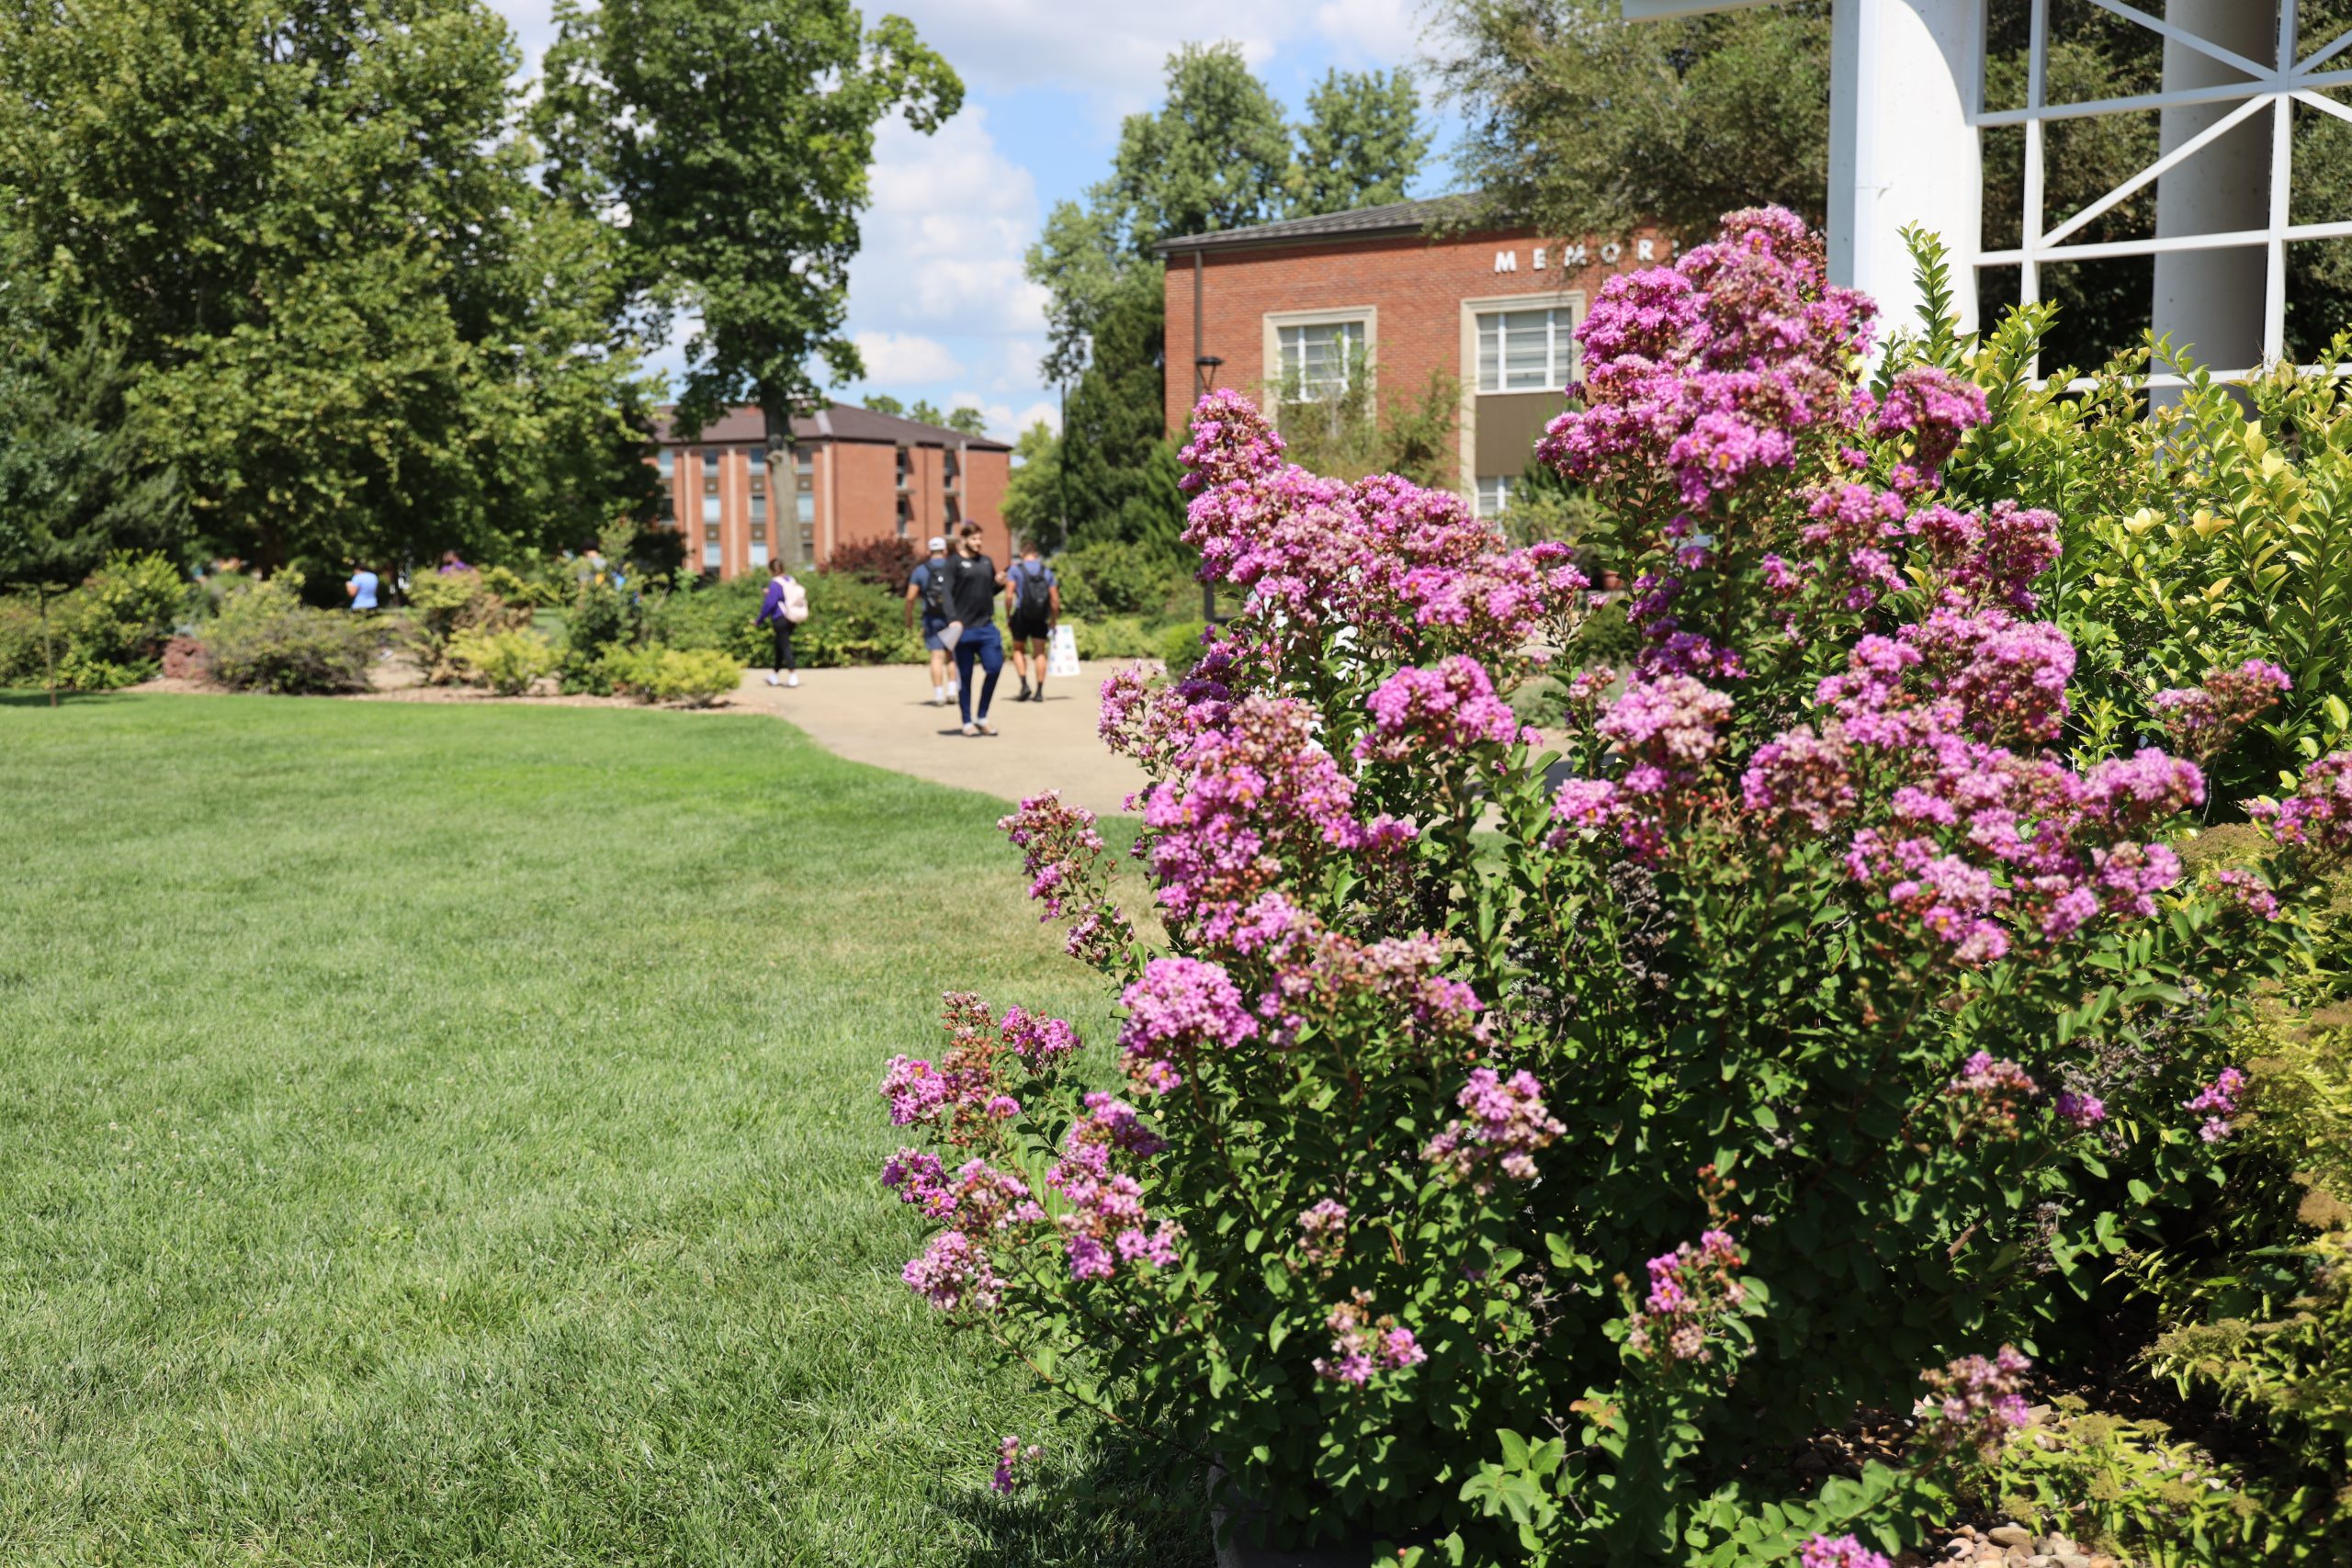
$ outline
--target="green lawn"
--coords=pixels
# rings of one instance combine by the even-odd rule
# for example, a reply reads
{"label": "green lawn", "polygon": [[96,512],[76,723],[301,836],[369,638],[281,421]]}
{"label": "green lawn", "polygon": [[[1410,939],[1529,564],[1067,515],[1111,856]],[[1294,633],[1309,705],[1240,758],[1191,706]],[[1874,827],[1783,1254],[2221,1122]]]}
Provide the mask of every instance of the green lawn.
{"label": "green lawn", "polygon": [[[123,695],[45,706],[0,698],[0,790],[14,831],[0,920],[0,1562],[1197,1564],[1208,1556],[1195,1474],[1107,1444],[940,1327],[896,1278],[920,1231],[874,1176],[894,1139],[873,1089],[888,1053],[930,1050],[939,991],[955,985],[1063,1010],[1102,1041],[1108,998],[1034,920],[990,801],[837,761],[772,718],[625,711]],[[1004,1502],[986,1490],[996,1438],[1010,1430],[1046,1441],[1045,1487]]]}

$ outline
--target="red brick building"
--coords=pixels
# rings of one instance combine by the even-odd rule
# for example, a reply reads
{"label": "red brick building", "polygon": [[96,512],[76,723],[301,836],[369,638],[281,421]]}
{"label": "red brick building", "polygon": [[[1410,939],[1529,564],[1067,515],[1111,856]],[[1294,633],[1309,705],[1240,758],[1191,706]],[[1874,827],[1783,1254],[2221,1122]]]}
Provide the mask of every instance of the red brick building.
{"label": "red brick building", "polygon": [[1369,375],[1374,398],[1385,406],[1422,394],[1435,370],[1460,381],[1457,487],[1485,516],[1499,513],[1545,424],[1566,405],[1563,391],[1578,375],[1573,330],[1607,276],[1670,259],[1667,243],[1649,235],[1562,244],[1528,230],[1464,226],[1475,198],[1450,196],[1174,239],[1159,245],[1166,261],[1166,422],[1171,436],[1182,433],[1197,396],[1212,385],[1239,389],[1272,408],[1283,387],[1309,399],[1332,394],[1353,373]]}
{"label": "red brick building", "polygon": [[821,565],[840,548],[861,541],[897,536],[917,547],[970,518],[984,524],[988,548],[1001,562],[1012,558],[1011,540],[1001,514],[1012,449],[1001,442],[838,403],[792,420],[792,471],[775,476],[768,472],[764,417],[756,408],[731,408],[691,442],[675,439],[666,418],[656,420],[656,462],[669,496],[672,524],[687,537],[687,565],[728,578],[779,559],[793,565]]}

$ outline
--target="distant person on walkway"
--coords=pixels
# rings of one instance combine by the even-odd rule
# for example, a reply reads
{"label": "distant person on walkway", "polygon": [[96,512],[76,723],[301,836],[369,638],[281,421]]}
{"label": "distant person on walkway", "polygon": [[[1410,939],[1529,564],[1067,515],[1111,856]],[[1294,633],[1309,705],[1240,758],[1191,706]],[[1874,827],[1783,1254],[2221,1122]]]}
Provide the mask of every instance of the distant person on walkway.
{"label": "distant person on walkway", "polygon": [[379,577],[364,563],[356,566],[345,586],[350,609],[356,611],[373,611],[379,609]]}
{"label": "distant person on walkway", "polygon": [[[982,528],[978,522],[967,519],[958,530],[956,553],[946,561],[950,628],[944,636],[952,644],[959,677],[958,697],[965,736],[998,734],[989,718],[989,705],[1003,666],[1003,646],[994,620],[997,592],[1006,584],[1006,576],[981,549]],[[986,677],[979,694],[976,721],[971,688],[977,663]]]}
{"label": "distant person on walkway", "polygon": [[771,566],[772,576],[755,625],[772,627],[774,643],[774,663],[766,682],[773,687],[781,684],[794,688],[799,684],[792,637],[796,627],[807,620],[809,613],[806,589],[791,577],[780,561]]}
{"label": "distant person on walkway", "polygon": [[912,569],[906,592],[906,624],[911,631],[919,606],[922,614],[922,642],[928,651],[933,691],[931,705],[943,705],[961,689],[950,670],[950,653],[943,634],[951,618],[947,591],[947,540],[942,536],[929,539],[930,558]]}
{"label": "distant person on walkway", "polygon": [[472,571],[473,568],[462,560],[456,549],[444,550],[436,573],[443,576],[467,573]]}
{"label": "distant person on walkway", "polygon": [[[1013,700],[1043,702],[1050,636],[1060,614],[1057,578],[1045,562],[1034,538],[1024,543],[1021,558],[1009,570],[1006,593],[1012,660],[1022,688]],[[1035,684],[1033,690],[1030,671],[1035,664]]]}

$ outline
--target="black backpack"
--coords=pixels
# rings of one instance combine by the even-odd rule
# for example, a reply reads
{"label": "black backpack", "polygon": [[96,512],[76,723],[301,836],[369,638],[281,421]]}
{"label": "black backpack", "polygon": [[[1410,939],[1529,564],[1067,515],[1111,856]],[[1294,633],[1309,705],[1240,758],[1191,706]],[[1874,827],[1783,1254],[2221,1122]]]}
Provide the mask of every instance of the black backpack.
{"label": "black backpack", "polygon": [[924,563],[925,580],[922,599],[925,614],[932,618],[944,621],[952,619],[950,585],[954,561],[952,556],[939,560],[929,560]]}
{"label": "black backpack", "polygon": [[1024,616],[1044,615],[1050,608],[1049,592],[1050,584],[1045,576],[1046,569],[1041,565],[1032,568],[1025,562],[1016,564],[1013,570],[1017,574],[1020,586],[1017,600],[1017,608]]}

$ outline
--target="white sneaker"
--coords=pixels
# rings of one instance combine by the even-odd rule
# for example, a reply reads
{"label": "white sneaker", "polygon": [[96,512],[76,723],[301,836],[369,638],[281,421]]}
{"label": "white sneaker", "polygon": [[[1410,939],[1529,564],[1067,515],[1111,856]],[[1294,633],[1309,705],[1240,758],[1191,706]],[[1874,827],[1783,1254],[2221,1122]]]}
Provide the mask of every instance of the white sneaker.
{"label": "white sneaker", "polygon": [[797,687],[800,682],[797,671],[788,675],[785,684],[789,687]]}
{"label": "white sneaker", "polygon": [[766,683],[772,687],[779,686],[780,682],[778,677],[773,672],[766,677]]}
{"label": "white sneaker", "polygon": [[962,727],[962,734],[967,737],[976,737],[982,733],[979,727],[970,722],[965,722]]}

